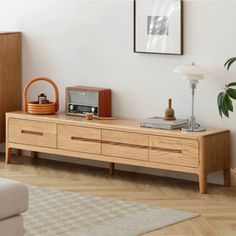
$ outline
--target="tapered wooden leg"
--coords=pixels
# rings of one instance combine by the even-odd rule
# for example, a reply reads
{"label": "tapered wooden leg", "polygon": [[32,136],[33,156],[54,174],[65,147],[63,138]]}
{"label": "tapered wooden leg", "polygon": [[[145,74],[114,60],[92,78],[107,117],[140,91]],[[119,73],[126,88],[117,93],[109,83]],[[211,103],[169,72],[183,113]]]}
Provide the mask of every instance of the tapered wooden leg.
{"label": "tapered wooden leg", "polygon": [[33,159],[37,159],[38,157],[38,153],[34,151],[31,151],[31,158]]}
{"label": "tapered wooden leg", "polygon": [[110,163],[110,167],[109,170],[110,176],[114,176],[114,169],[115,163]]}
{"label": "tapered wooden leg", "polygon": [[205,172],[201,172],[203,173],[200,173],[199,178],[199,190],[201,194],[203,194],[207,193],[207,174]]}
{"label": "tapered wooden leg", "polygon": [[17,156],[21,156],[21,149],[15,149],[15,155]]}
{"label": "tapered wooden leg", "polygon": [[11,162],[11,148],[6,148],[5,158],[5,162],[8,164],[12,163]]}
{"label": "tapered wooden leg", "polygon": [[225,171],[224,169],[224,186],[230,186],[231,184],[230,173],[230,169],[226,169]]}

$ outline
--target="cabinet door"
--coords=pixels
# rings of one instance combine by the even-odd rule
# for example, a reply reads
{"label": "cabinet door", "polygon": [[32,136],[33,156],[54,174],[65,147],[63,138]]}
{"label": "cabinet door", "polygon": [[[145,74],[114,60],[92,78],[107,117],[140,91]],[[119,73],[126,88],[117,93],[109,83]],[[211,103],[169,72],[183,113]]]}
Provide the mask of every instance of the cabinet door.
{"label": "cabinet door", "polygon": [[132,159],[143,160],[148,160],[148,135],[135,133],[119,131],[106,130],[102,130],[102,153],[103,155],[119,157]]}
{"label": "cabinet door", "polygon": [[0,95],[1,93],[0,102],[0,142],[5,142],[5,113],[11,111],[20,110],[21,108],[22,95],[21,94],[21,33],[0,33]]}
{"label": "cabinet door", "polygon": [[97,154],[101,154],[101,130],[96,128],[91,128],[75,126],[63,125],[58,125],[58,148],[61,149],[75,151],[88,153]]}
{"label": "cabinet door", "polygon": [[157,136],[150,135],[149,138],[149,161],[162,163],[183,166],[194,167],[198,167],[199,157],[198,159],[199,152],[198,147],[199,149],[199,145],[197,140],[187,139],[176,138]]}
{"label": "cabinet door", "polygon": [[8,136],[9,138],[9,142],[23,144],[30,145],[39,146],[43,147],[56,148],[57,125],[52,123],[34,121],[15,119],[11,118],[10,120],[9,118],[9,132]]}

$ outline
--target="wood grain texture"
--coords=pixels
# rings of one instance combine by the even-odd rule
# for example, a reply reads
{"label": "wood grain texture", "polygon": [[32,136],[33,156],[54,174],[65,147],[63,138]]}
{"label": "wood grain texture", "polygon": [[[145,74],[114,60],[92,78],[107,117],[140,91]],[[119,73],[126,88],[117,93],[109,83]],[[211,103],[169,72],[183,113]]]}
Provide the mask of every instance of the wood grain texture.
{"label": "wood grain texture", "polygon": [[102,132],[102,139],[103,141],[107,141],[117,143],[129,144],[136,145],[144,146],[148,146],[148,135],[136,133],[123,132],[119,131],[115,131],[103,129]]}
{"label": "wood grain texture", "polygon": [[94,92],[99,91],[110,90],[107,88],[96,87],[84,86],[78,86],[80,85],[76,86],[67,87],[67,89],[83,90],[86,91],[92,91]]}
{"label": "wood grain texture", "polygon": [[102,129],[102,155],[112,156],[140,160],[148,160],[148,135],[134,133],[115,131],[108,130]]}
{"label": "wood grain texture", "polygon": [[223,133],[228,132],[228,130],[222,129],[208,129],[203,132],[190,132],[186,133],[179,130],[172,130],[156,129],[146,128],[140,127],[140,122],[136,120],[119,119],[105,120],[93,119],[95,120],[86,120],[85,117],[69,116],[63,113],[57,113],[53,115],[43,115],[45,116],[27,114],[22,111],[17,111],[13,112],[6,113],[8,117],[20,118],[20,119],[41,121],[53,123],[73,125],[98,128],[102,128],[108,130],[112,130],[132,132],[142,134],[159,135],[167,137],[178,137],[188,139],[200,140],[201,137],[214,135],[217,133]]}
{"label": "wood grain texture", "polygon": [[181,153],[176,153],[169,151],[165,151],[156,149],[150,149],[149,152],[149,161],[163,163],[173,165],[184,166],[197,168],[199,164],[199,160],[197,159],[182,157],[181,158]]}
{"label": "wood grain texture", "polygon": [[91,128],[80,127],[64,125],[58,125],[58,148],[60,149],[76,151],[81,152],[97,154],[101,154],[101,129]]}
{"label": "wood grain texture", "polygon": [[21,33],[13,32],[2,32],[0,35],[0,92],[1,96],[0,103],[0,142],[5,142],[5,113],[7,112],[21,109],[22,94],[21,93]]}
{"label": "wood grain texture", "polygon": [[112,115],[112,110],[111,105],[112,107],[112,103],[111,98],[112,100],[111,90],[109,89],[105,90],[99,90],[98,93],[99,94],[98,97],[99,101],[98,102],[99,108],[98,113],[99,111],[99,117],[111,117]]}
{"label": "wood grain texture", "polygon": [[198,142],[197,140],[176,138],[165,137],[161,136],[156,136],[150,135],[149,138],[149,160],[155,162],[165,163],[175,165],[194,167],[198,167],[199,159],[199,149]]}
{"label": "wood grain texture", "polygon": [[[8,178],[39,187],[45,187],[67,191],[80,192],[80,193],[104,197],[148,204],[155,207],[161,207],[193,212],[202,215],[200,217],[142,235],[143,236],[236,236],[236,229],[235,225],[236,219],[236,187],[226,187],[209,183],[207,195],[200,195],[198,191],[198,185],[196,182],[132,173],[116,170],[116,175],[111,177],[104,168],[97,168],[75,164],[40,159],[34,160],[27,157],[18,157],[12,156],[12,165],[8,165],[4,164],[4,155],[0,159],[0,176],[3,178]],[[233,175],[236,181],[236,172],[234,169]]]}
{"label": "wood grain texture", "polygon": [[199,168],[199,174],[198,172],[199,178],[199,187],[200,193],[206,193],[207,191],[207,175],[206,160],[205,162],[206,156],[206,150],[207,146],[206,145],[205,140],[206,139],[202,138],[200,140],[200,154],[199,161],[200,159]]}
{"label": "wood grain texture", "polygon": [[12,163],[11,162],[11,148],[7,147],[6,149],[5,158],[5,162],[8,164]]}
{"label": "wood grain texture", "polygon": [[[173,132],[174,131],[165,132],[153,129],[145,129],[140,133],[140,127],[135,128],[126,126],[124,131],[124,124],[134,123],[132,121],[118,120],[107,120],[92,122],[79,119],[72,119],[73,125],[67,125],[67,118],[62,119],[58,116],[54,116],[48,117],[42,121],[40,116],[32,116],[17,112],[7,114],[9,129],[9,139],[6,143],[6,148],[18,148],[33,151],[50,153],[88,159],[106,161],[106,162],[126,164],[164,169],[198,174],[199,178],[199,187],[201,193],[206,193],[207,179],[208,173],[221,170],[224,170],[224,179],[225,185],[230,185],[230,161],[229,144],[230,140],[229,131],[225,130],[212,130],[200,133],[196,136],[185,133]],[[54,126],[56,131],[53,134],[58,142],[58,146],[41,145],[33,143],[30,137],[34,136],[38,138],[38,143],[42,142],[41,138],[45,136],[45,127]],[[152,131],[159,133],[158,135],[153,135]],[[10,160],[9,153],[5,161]],[[28,138],[25,143],[24,137]],[[10,124],[14,121],[16,124]],[[170,137],[171,133],[174,136]]]}
{"label": "wood grain texture", "polygon": [[213,138],[207,136],[200,139],[200,155],[199,178],[199,182],[200,192],[202,193],[206,193],[207,177],[208,173],[215,172],[221,170],[225,171],[224,172],[224,182],[226,186],[230,186],[230,135],[230,132],[220,133],[215,134]]}
{"label": "wood grain texture", "polygon": [[22,35],[21,34],[21,32],[15,31],[16,32],[10,31],[0,31],[0,35],[10,35],[15,34],[13,35],[18,34]]}
{"label": "wood grain texture", "polygon": [[112,144],[102,143],[102,155],[109,156],[124,158],[147,161],[148,159],[148,148],[127,146],[127,145],[116,144]]}
{"label": "wood grain texture", "polygon": [[207,148],[204,149],[204,155],[211,157],[205,159],[206,171],[209,172],[217,171],[222,169],[222,165],[226,170],[230,169],[230,133],[228,132],[226,133],[218,134],[214,136],[214,140],[208,137],[204,137],[204,143]]}
{"label": "wood grain texture", "polygon": [[[199,155],[199,148],[198,141],[196,140],[187,139],[175,138],[166,137],[160,136],[156,136],[150,135],[149,138],[149,146],[151,147],[158,148],[161,150],[169,152],[175,154],[176,157],[180,156],[181,157],[196,159],[198,159]],[[180,153],[179,154],[179,155],[176,154]]]}
{"label": "wood grain texture", "polygon": [[9,142],[23,144],[36,145],[34,146],[47,147],[56,148],[57,146],[57,125],[55,124],[43,122],[21,120],[17,119],[10,119],[9,122]]}
{"label": "wood grain texture", "polygon": [[127,158],[114,157],[114,156],[99,155],[88,153],[75,151],[67,150],[63,150],[59,149],[42,147],[30,145],[20,144],[14,143],[10,143],[9,142],[8,147],[21,149],[24,150],[28,150],[38,152],[53,154],[67,156],[84,159],[94,160],[106,162],[111,162],[130,165],[145,167],[157,168],[158,169],[184,172],[198,174],[199,172],[197,168],[187,167],[183,166],[171,165],[162,163],[158,163],[146,161]]}

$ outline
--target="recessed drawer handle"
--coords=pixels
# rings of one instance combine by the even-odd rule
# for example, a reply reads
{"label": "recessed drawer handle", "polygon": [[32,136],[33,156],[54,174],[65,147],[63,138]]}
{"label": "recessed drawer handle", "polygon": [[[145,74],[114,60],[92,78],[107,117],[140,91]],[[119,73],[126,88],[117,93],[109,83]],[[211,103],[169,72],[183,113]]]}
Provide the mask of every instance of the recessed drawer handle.
{"label": "recessed drawer handle", "polygon": [[182,150],[175,149],[163,148],[154,147],[150,147],[151,150],[155,150],[168,152],[177,153],[182,153]]}
{"label": "recessed drawer handle", "polygon": [[85,141],[90,142],[101,143],[101,141],[96,139],[92,139],[79,137],[71,136],[71,140],[80,141]]}
{"label": "recessed drawer handle", "polygon": [[135,148],[147,149],[149,147],[144,145],[131,144],[118,142],[108,141],[102,141],[103,144],[115,145],[120,146]]}
{"label": "recessed drawer handle", "polygon": [[32,135],[43,136],[43,133],[41,132],[32,131],[26,130],[21,130],[21,133],[24,134],[28,134]]}

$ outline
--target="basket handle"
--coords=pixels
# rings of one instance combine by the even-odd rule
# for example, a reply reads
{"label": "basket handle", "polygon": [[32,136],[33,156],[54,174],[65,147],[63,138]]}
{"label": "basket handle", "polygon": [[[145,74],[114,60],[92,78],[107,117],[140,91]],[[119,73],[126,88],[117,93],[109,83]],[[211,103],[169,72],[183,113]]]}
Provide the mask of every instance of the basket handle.
{"label": "basket handle", "polygon": [[56,113],[59,109],[59,93],[56,83],[52,80],[48,78],[44,77],[37,77],[39,78],[35,78],[29,81],[26,85],[24,89],[24,111],[27,112],[28,110],[27,102],[28,104],[27,93],[29,88],[34,82],[42,80],[45,81],[49,82],[54,88],[55,93],[55,97]]}

